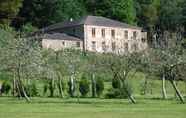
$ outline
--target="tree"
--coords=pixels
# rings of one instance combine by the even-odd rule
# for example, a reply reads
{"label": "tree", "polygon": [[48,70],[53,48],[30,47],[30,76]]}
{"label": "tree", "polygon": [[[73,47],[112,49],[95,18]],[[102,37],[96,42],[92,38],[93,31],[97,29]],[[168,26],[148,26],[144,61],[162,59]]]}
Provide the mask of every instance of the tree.
{"label": "tree", "polygon": [[[164,82],[166,80],[170,81],[171,84],[176,92],[176,93],[179,98],[182,104],[183,102],[184,104],[184,99],[181,93],[177,87],[176,83],[174,82],[179,80],[179,75],[181,75],[181,73],[185,73],[183,71],[179,71],[179,67],[182,65],[184,65],[184,67],[186,63],[185,60],[185,51],[181,48],[178,46],[174,47],[172,47],[168,49],[160,50],[154,50],[156,51],[150,53],[153,53],[152,64],[155,65],[156,69],[159,71],[162,76],[162,82]],[[163,86],[161,87],[163,88],[162,90],[164,97],[163,95],[164,99],[166,96],[165,91]]]}
{"label": "tree", "polygon": [[[136,14],[134,7],[134,3],[133,0],[104,0],[101,2],[98,1],[100,0],[86,0],[86,5],[87,11],[91,14],[95,15],[108,17],[113,19],[125,22],[131,24],[135,24]],[[108,10],[105,10],[106,9]]]}
{"label": "tree", "polygon": [[11,22],[16,16],[19,11],[19,10],[22,5],[23,0],[1,0],[0,3],[0,24],[5,24],[9,25]]}
{"label": "tree", "polygon": [[152,46],[156,45],[152,43],[154,43],[153,35],[154,35],[156,31],[156,27],[155,29],[158,19],[159,12],[158,10],[160,2],[160,0],[134,0],[136,1],[135,4],[136,11],[137,17],[137,21],[138,25],[142,27],[146,30],[147,30],[148,34],[148,40],[150,45]]}
{"label": "tree", "polygon": [[62,21],[70,20],[71,18],[75,19],[79,18],[85,14],[87,12],[84,10],[84,6],[82,0],[25,0],[23,3],[23,7],[20,12],[20,16],[24,17],[25,18],[25,22],[30,22],[35,26],[39,27],[39,28],[48,26],[49,25],[59,22],[64,22]]}
{"label": "tree", "polygon": [[24,38],[20,38],[20,35],[18,34],[11,33],[6,32],[6,35],[10,37],[4,38],[1,40],[2,44],[0,47],[0,54],[3,55],[1,59],[1,67],[2,71],[11,73],[14,83],[14,87],[19,97],[23,97],[26,98],[27,101],[30,102],[30,98],[29,98],[25,89],[25,85],[26,86],[24,82],[27,80],[32,79],[39,75],[41,71],[40,68],[41,60],[40,48],[37,42],[32,42],[32,40],[28,40]]}
{"label": "tree", "polygon": [[107,69],[108,67],[109,72],[112,74],[113,78],[114,79],[118,79],[120,83],[121,81],[120,88],[121,95],[127,95],[128,99],[133,103],[135,104],[136,102],[132,94],[132,92],[130,88],[129,84],[127,80],[130,78],[134,77],[134,74],[135,76],[137,70],[137,66],[140,62],[139,54],[135,53],[128,54],[124,55],[125,54],[117,55],[108,55],[103,57],[102,61],[102,65],[104,65]]}
{"label": "tree", "polygon": [[182,30],[183,28],[181,20],[182,16],[181,12],[182,10],[180,6],[180,1],[178,0],[168,0],[170,1],[165,0],[161,0],[160,2],[159,13],[159,19],[157,25],[157,26],[159,29],[159,33],[157,33],[158,37],[158,39],[157,39],[160,46],[164,48],[171,47],[171,45],[175,45],[176,44],[180,41],[182,40]]}

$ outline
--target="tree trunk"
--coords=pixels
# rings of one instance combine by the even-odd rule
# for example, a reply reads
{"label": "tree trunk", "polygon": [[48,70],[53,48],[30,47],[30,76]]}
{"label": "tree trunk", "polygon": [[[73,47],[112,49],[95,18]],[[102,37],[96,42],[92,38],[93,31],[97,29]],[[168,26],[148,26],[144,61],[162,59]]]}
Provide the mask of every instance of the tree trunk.
{"label": "tree trunk", "polygon": [[16,87],[16,83],[15,76],[14,76],[13,80],[13,84],[12,82],[13,86],[12,90],[12,94],[15,98]]}
{"label": "tree trunk", "polygon": [[177,87],[175,81],[174,80],[170,80],[170,82],[175,90],[175,91],[181,102],[182,103],[184,103],[184,98],[181,94],[181,93]]}
{"label": "tree trunk", "polygon": [[61,79],[61,75],[58,71],[57,75],[58,77],[58,86],[60,97],[63,98],[64,97],[63,92],[63,88],[62,81],[64,80]]}
{"label": "tree trunk", "polygon": [[20,87],[18,81],[19,80],[15,80],[15,86],[18,96],[19,99],[23,98],[22,97]]}
{"label": "tree trunk", "polygon": [[136,104],[136,101],[130,91],[129,91],[125,82],[125,80],[122,80],[123,84],[122,83],[122,87],[126,93],[129,100],[134,104]]}
{"label": "tree trunk", "polygon": [[167,96],[165,84],[166,80],[165,79],[165,75],[163,73],[162,80],[162,93],[163,99],[167,99]]}
{"label": "tree trunk", "polygon": [[[23,84],[21,80],[20,69],[19,67],[17,70],[18,81],[16,82],[18,82],[18,86],[21,93],[22,94],[23,94],[24,98],[25,98],[27,102],[30,102],[30,99],[27,95],[25,91],[24,85]],[[19,66],[20,66],[20,65],[19,64]],[[22,95],[21,95],[21,96],[22,96]]]}
{"label": "tree trunk", "polygon": [[92,97],[95,98],[96,96],[96,85],[95,74],[92,74],[91,82],[92,84]]}
{"label": "tree trunk", "polygon": [[55,86],[54,87],[55,82],[53,78],[52,78],[49,83],[50,96],[51,97],[53,97],[54,96]]}
{"label": "tree trunk", "polygon": [[63,95],[63,90],[62,79],[59,78],[58,81],[59,83],[58,84],[60,96],[61,98],[65,97]]}
{"label": "tree trunk", "polygon": [[75,84],[74,83],[74,77],[75,76],[71,75],[70,80],[70,93],[71,97],[74,97]]}
{"label": "tree trunk", "polygon": [[146,95],[147,89],[147,83],[148,85],[147,80],[145,76],[144,90],[143,96],[144,95]]}

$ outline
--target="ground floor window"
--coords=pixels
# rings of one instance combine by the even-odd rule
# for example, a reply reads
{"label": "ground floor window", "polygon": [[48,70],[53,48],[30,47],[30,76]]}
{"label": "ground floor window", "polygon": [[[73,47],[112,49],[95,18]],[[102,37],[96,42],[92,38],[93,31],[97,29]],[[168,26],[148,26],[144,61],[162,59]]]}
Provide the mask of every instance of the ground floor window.
{"label": "ground floor window", "polygon": [[124,47],[125,51],[128,51],[129,45],[128,47],[128,43],[124,43]]}
{"label": "ground floor window", "polygon": [[133,44],[132,49],[135,51],[139,50],[138,49],[138,45],[137,44]]}
{"label": "ground floor window", "polygon": [[114,42],[112,42],[112,51],[115,51],[116,49],[116,43]]}
{"label": "ground floor window", "polygon": [[76,47],[80,48],[78,47],[80,47],[80,42],[76,42]]}
{"label": "ground floor window", "polygon": [[92,50],[96,50],[96,42],[94,41],[92,41]]}
{"label": "ground floor window", "polygon": [[102,42],[102,50],[105,51],[106,51],[106,43],[104,42]]}

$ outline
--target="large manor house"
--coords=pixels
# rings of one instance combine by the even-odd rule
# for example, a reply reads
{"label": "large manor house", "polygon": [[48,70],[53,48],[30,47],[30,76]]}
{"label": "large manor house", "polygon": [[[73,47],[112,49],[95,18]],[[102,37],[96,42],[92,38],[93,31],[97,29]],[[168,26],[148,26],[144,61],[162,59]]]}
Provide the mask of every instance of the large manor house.
{"label": "large manor house", "polygon": [[104,17],[96,16],[86,16],[79,20],[72,20],[65,22],[52,25],[48,27],[42,29],[41,31],[44,32],[42,38],[42,44],[43,48],[49,48],[55,50],[61,50],[67,48],[71,48],[78,49],[86,51],[104,53],[125,53],[145,50],[148,46],[147,41],[147,33],[143,32],[142,28],[134,26],[117,21],[109,19]]}

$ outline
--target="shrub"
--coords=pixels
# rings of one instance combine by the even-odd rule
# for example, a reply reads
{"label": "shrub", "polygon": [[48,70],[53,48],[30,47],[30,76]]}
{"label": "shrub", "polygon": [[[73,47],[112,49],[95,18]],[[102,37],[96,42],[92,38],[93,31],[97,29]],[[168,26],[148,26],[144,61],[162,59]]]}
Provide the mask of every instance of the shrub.
{"label": "shrub", "polygon": [[43,94],[45,95],[49,89],[50,95],[48,96],[53,97],[54,95],[54,94],[56,87],[54,81],[55,80],[49,79],[51,80],[47,80],[44,85]]}
{"label": "shrub", "polygon": [[104,88],[104,80],[103,82],[102,78],[98,77],[96,80],[96,92],[98,97],[100,97],[103,92]]}
{"label": "shrub", "polygon": [[109,99],[114,98],[127,98],[128,97],[127,92],[130,94],[132,94],[132,86],[131,88],[130,84],[126,83],[128,84],[123,85],[126,87],[120,88],[115,88],[109,89],[108,93],[105,95],[105,98]]}
{"label": "shrub", "polygon": [[50,79],[52,80],[49,80],[49,87],[48,85],[50,93],[50,97],[53,97],[54,96],[55,88],[56,90],[54,80]]}
{"label": "shrub", "polygon": [[26,91],[28,96],[33,97],[37,96],[38,94],[38,90],[35,82],[32,82],[32,83],[26,86]]}
{"label": "shrub", "polygon": [[121,98],[121,93],[120,89],[116,89],[112,88],[113,89],[109,89],[107,95],[106,93],[105,98],[109,99],[116,98]]}
{"label": "shrub", "polygon": [[9,93],[11,89],[11,85],[9,81],[4,81],[6,82],[3,82],[1,90],[1,93],[8,94]]}
{"label": "shrub", "polygon": [[114,89],[118,89],[121,88],[121,83],[119,79],[112,79],[112,86]]}
{"label": "shrub", "polygon": [[89,82],[87,78],[84,76],[83,76],[80,81],[79,84],[79,90],[82,96],[85,97],[88,93],[90,90]]}
{"label": "shrub", "polygon": [[62,79],[61,81],[58,81],[57,84],[59,91],[61,89],[60,87],[60,83],[62,86],[62,90],[65,91],[66,87],[65,83]]}

